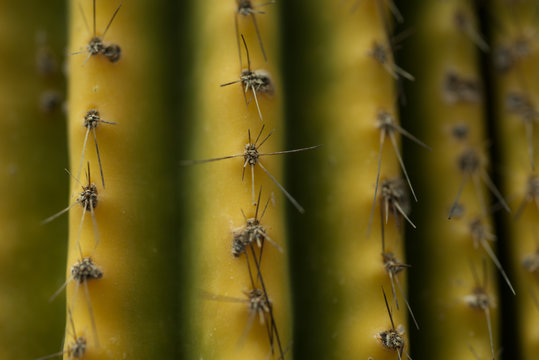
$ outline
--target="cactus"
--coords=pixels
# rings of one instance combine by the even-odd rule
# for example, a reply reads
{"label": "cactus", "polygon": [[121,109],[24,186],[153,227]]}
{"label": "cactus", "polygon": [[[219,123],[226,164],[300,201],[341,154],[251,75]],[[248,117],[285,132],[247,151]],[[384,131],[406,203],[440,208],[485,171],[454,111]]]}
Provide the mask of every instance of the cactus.
{"label": "cactus", "polygon": [[[392,0],[294,1],[234,0],[147,3],[130,1],[73,0],[23,6],[11,2],[0,5],[3,29],[0,44],[3,172],[1,176],[3,228],[0,294],[0,348],[0,359],[289,359],[293,358],[348,359],[461,359],[534,358],[538,348],[537,217],[536,129],[537,111],[537,4],[529,0],[497,0],[482,7],[463,0],[397,2]],[[409,26],[417,30],[404,43],[399,33]],[[65,49],[65,66],[53,54]],[[63,90],[62,72],[67,74],[67,90]],[[67,135],[60,121],[67,114]]]}
{"label": "cactus", "polygon": [[[295,163],[306,176],[294,177],[294,186],[310,201],[305,205],[309,212],[304,217],[294,216],[292,222],[293,240],[293,283],[296,290],[295,341],[296,352],[307,358],[343,359],[353,357],[374,359],[405,357],[404,351],[409,352],[406,314],[401,292],[397,290],[400,311],[396,310],[392,284],[381,253],[393,253],[400,262],[404,263],[402,235],[406,222],[395,206],[408,207],[410,200],[393,196],[388,183],[401,176],[395,148],[391,144],[401,134],[384,120],[398,118],[394,74],[395,65],[389,50],[391,46],[387,26],[387,11],[371,1],[360,3],[355,9],[352,3],[337,7],[333,1],[317,1],[308,6],[292,5],[286,14],[294,20],[302,23],[308,32],[315,31],[320,37],[304,38],[301,33],[288,51],[295,51],[301,57],[292,59],[287,76],[290,86],[289,117],[295,120],[292,139],[306,139],[324,143],[319,152],[311,154],[311,162],[319,165],[314,168],[303,162]],[[405,330],[404,348],[385,340],[395,335],[397,328]],[[322,49],[334,55],[325,62],[308,61],[320,57]],[[397,183],[400,190],[409,191],[404,179]],[[387,60],[375,54],[376,49],[387,52]],[[388,296],[391,314],[385,304],[382,288]],[[399,274],[401,287],[405,290],[406,279]],[[385,250],[382,246],[382,226],[385,233]],[[310,333],[308,338],[299,334]]]}

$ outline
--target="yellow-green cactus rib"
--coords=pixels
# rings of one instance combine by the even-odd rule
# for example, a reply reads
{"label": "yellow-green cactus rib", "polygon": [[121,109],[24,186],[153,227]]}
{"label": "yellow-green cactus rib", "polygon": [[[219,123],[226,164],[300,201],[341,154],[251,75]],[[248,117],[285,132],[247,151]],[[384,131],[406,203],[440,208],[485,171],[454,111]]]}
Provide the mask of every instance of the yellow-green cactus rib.
{"label": "yellow-green cactus rib", "polygon": [[[389,276],[384,265],[396,260],[404,263],[402,232],[407,225],[395,205],[404,209],[411,202],[406,197],[388,198],[396,188],[405,193],[410,191],[406,180],[400,178],[400,168],[390,134],[397,139],[401,136],[395,126],[398,122],[395,78],[408,74],[393,63],[387,31],[390,16],[378,1],[361,1],[354,7],[355,1],[313,1],[307,5],[288,2],[283,12],[287,24],[302,23],[301,30],[287,29],[289,42],[284,58],[288,64],[286,78],[290,99],[288,103],[290,118],[294,119],[294,141],[296,145],[306,140],[324,144],[317,152],[309,155],[307,161],[291,159],[295,170],[300,176],[294,177],[295,191],[307,197],[306,207],[309,211],[304,218],[293,218],[301,225],[293,233],[293,268],[295,297],[296,351],[306,358],[343,359],[352,358],[397,359],[399,350],[386,348],[381,341],[404,331],[404,350],[409,353],[406,307],[401,292],[397,289],[399,308],[397,311]],[[371,229],[368,230],[377,176],[382,130],[385,139],[382,151],[380,180]],[[385,209],[385,200],[389,201],[389,219],[386,225],[384,217],[385,250],[381,241],[380,208]],[[382,289],[386,293],[394,324],[392,328]],[[405,275],[397,274],[402,290],[406,289]],[[387,253],[385,258],[381,257],[384,249]]]}
{"label": "yellow-green cactus rib", "polygon": [[[410,85],[408,99],[411,110],[406,113],[419,136],[434,147],[432,153],[413,151],[415,174],[421,174],[419,181],[424,201],[418,208],[417,218],[425,227],[419,227],[413,248],[414,281],[411,288],[417,295],[418,318],[426,331],[418,333],[414,351],[417,356],[440,359],[491,359],[500,349],[498,338],[498,307],[496,259],[489,211],[490,205],[487,189],[497,194],[497,190],[492,187],[488,172],[487,143],[485,139],[484,108],[482,84],[477,64],[478,54],[484,43],[478,32],[474,13],[468,1],[415,1],[405,12],[405,17],[417,25],[414,40],[406,48],[410,70],[416,77],[416,82]],[[492,328],[492,341],[489,334]]]}
{"label": "yellow-green cactus rib", "polygon": [[519,293],[517,300],[517,320],[519,327],[517,337],[523,359],[535,359],[539,351],[539,253],[538,202],[539,197],[537,175],[537,145],[539,141],[537,130],[537,124],[539,105],[539,43],[537,38],[539,23],[536,15],[539,5],[533,1],[514,3],[503,1],[496,1],[492,9],[492,18],[497,20],[491,24],[494,41],[493,65],[496,86],[495,109],[503,172],[503,181],[505,190],[512,200],[512,207],[517,210],[513,217],[507,219],[513,271]]}
{"label": "yellow-green cactus rib", "polygon": [[[189,169],[193,176],[189,207],[191,215],[190,239],[193,249],[193,266],[190,270],[193,293],[190,305],[191,309],[192,337],[191,357],[209,359],[242,359],[291,358],[291,321],[287,272],[288,251],[285,234],[284,211],[287,200],[282,192],[259,165],[263,165],[279,183],[283,184],[283,156],[260,156],[251,171],[251,164],[245,162],[243,155],[247,143],[256,143],[261,154],[286,150],[283,146],[284,127],[282,112],[283,96],[279,63],[278,5],[272,3],[260,8],[264,1],[252,1],[255,11],[263,10],[264,14],[238,14],[238,8],[246,2],[214,0],[196,3],[192,33],[196,34],[195,75],[196,80],[194,134],[190,157],[197,160],[234,155],[238,157],[194,165]],[[246,220],[257,217],[274,244],[265,241],[262,257],[257,256],[264,285],[259,281],[251,246],[247,246],[251,275],[248,270],[246,254],[236,246],[246,230]],[[259,74],[263,71],[271,77],[272,92],[256,85],[254,93],[249,80],[228,84],[249,75],[248,70]],[[271,300],[262,311],[250,309],[246,295],[255,294],[259,289]],[[253,22],[254,17],[267,57],[265,61]],[[252,200],[256,201],[261,187],[261,196],[258,214]],[[252,249],[259,253],[258,245],[254,241]],[[241,68],[238,56],[238,44],[241,50]],[[262,218],[263,209],[269,199],[269,204]],[[264,324],[260,323],[259,316],[265,317]],[[253,173],[255,186],[253,195],[252,177]],[[245,44],[249,52],[249,60],[246,55]],[[246,175],[242,181],[243,167]],[[269,309],[273,316],[273,327]],[[272,136],[264,140],[273,131]]]}
{"label": "yellow-green cactus rib", "polygon": [[65,24],[62,20],[64,13],[62,1],[52,1],[45,3],[37,1],[21,2],[2,1],[0,5],[0,162],[0,225],[2,233],[0,244],[0,340],[0,359],[31,359],[58,351],[62,340],[64,319],[63,302],[48,303],[48,299],[63,280],[63,266],[65,255],[66,220],[45,226],[40,222],[65,203],[67,178],[61,175],[67,161],[65,134],[65,125],[61,108],[64,96],[64,79],[61,68],[65,38]]}
{"label": "yellow-green cactus rib", "polygon": [[[176,285],[178,254],[175,206],[175,148],[173,144],[176,128],[167,92],[168,69],[172,68],[164,54],[172,55],[167,41],[175,31],[166,14],[170,10],[163,4],[128,2],[121,7],[118,1],[74,1],[70,2],[69,27],[69,59],[69,125],[70,167],[75,178],[80,173],[78,181],[72,180],[73,202],[79,202],[69,210],[70,229],[68,263],[67,305],[71,309],[76,336],[84,336],[87,345],[82,359],[124,359],[175,358],[177,354],[177,326],[178,302]],[[73,341],[72,326],[67,326],[64,358],[74,358],[67,350]],[[90,258],[95,271],[79,272],[81,257]],[[97,40],[92,40],[94,55],[89,56],[87,45],[94,36],[102,37],[102,48]],[[86,136],[87,140],[83,162],[82,153]],[[99,147],[99,160],[97,155],[95,138]]]}

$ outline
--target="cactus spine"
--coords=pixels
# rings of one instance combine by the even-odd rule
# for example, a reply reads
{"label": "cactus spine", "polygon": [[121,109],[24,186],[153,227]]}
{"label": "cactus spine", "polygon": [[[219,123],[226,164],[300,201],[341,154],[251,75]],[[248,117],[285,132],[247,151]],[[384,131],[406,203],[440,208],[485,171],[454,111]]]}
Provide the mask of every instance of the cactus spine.
{"label": "cactus spine", "polygon": [[[432,153],[411,152],[417,160],[417,171],[427,171],[431,176],[421,178],[420,185],[424,192],[425,203],[418,208],[423,226],[419,228],[414,260],[420,268],[436,268],[437,271],[419,274],[414,290],[421,288],[424,294],[421,300],[419,317],[425,321],[425,328],[433,330],[417,334],[417,340],[427,343],[437,341],[438,346],[428,349],[418,346],[414,352],[420,356],[433,356],[438,359],[493,358],[500,348],[498,337],[499,298],[497,291],[494,246],[492,240],[491,210],[487,185],[490,180],[488,155],[485,139],[485,96],[478,64],[478,55],[484,44],[472,6],[465,1],[421,2],[421,7],[409,15],[418,26],[415,43],[411,44],[409,53],[420,54],[429,66],[419,66],[416,60],[410,60],[411,71],[417,75],[417,83],[410,86],[411,93],[409,117],[416,122],[415,130],[434,146]],[[422,312],[428,308],[429,315]]]}

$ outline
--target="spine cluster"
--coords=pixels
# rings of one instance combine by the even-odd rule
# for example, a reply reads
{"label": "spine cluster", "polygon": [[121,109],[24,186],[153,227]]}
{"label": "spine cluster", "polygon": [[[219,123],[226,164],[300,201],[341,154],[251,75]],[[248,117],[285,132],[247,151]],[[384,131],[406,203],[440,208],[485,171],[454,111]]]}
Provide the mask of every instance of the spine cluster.
{"label": "spine cluster", "polygon": [[499,135],[500,161],[504,171],[501,177],[503,189],[509,199],[513,214],[505,219],[509,244],[506,248],[510,253],[511,273],[515,279],[515,286],[517,293],[514,303],[517,309],[515,322],[520,326],[517,338],[522,358],[533,359],[539,350],[539,334],[537,325],[539,321],[539,273],[537,264],[539,244],[537,240],[538,209],[537,174],[537,143],[539,138],[537,134],[539,78],[538,63],[539,59],[537,41],[538,22],[536,15],[538,4],[533,1],[510,1],[496,0],[489,9],[489,16],[497,20],[490,25],[493,42],[491,57],[494,91],[496,130]]}

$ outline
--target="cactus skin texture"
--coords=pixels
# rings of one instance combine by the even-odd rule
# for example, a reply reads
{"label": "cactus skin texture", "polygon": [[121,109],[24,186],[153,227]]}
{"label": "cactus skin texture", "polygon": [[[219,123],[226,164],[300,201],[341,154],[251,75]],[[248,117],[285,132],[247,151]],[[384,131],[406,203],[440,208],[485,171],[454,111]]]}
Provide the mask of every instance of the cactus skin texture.
{"label": "cactus skin texture", "polygon": [[[537,0],[495,0],[482,3],[484,14],[466,0],[345,0],[277,1],[255,0],[155,1],[87,0],[5,2],[0,7],[0,360],[62,358],[67,360],[120,359],[379,359],[535,359],[539,350],[539,294],[537,266],[532,260],[538,248],[536,196],[526,187],[536,162],[539,70]],[[414,229],[391,202],[386,224],[383,182],[405,177],[397,155],[402,143],[404,163],[418,199],[397,200],[418,229]],[[256,214],[266,234],[262,253],[257,243],[235,258],[232,243]],[[250,56],[250,70],[266,70],[272,78],[273,93],[246,91],[238,81],[249,65],[241,33]],[[398,310],[381,252],[391,251],[401,263],[411,264],[398,274]],[[245,143],[256,139],[263,125],[261,154],[254,171],[254,192],[249,163],[242,181]],[[459,170],[459,156],[472,149],[478,156],[472,175]],[[98,266],[79,283],[73,277],[73,266],[83,259]],[[245,297],[254,287],[263,288],[257,311],[250,310]],[[260,164],[303,206],[305,214],[298,212]],[[485,177],[500,188],[512,212],[494,211],[503,207]],[[492,259],[497,255],[517,293],[514,297]],[[381,145],[381,113],[386,112],[394,120]],[[266,154],[322,144],[320,148],[295,154]],[[416,331],[403,299],[407,297],[421,329]],[[99,158],[93,134],[83,123],[93,113]],[[416,29],[406,43],[398,42],[400,30]],[[65,55],[65,64],[49,62],[48,52]],[[402,129],[433,147],[431,152],[417,145]],[[92,41],[95,56],[87,57],[90,38],[104,35],[103,43]],[[75,204],[66,214],[39,224],[69,204]],[[231,155],[236,158],[200,163],[196,161]],[[457,209],[452,206],[465,176]],[[60,295],[51,304],[47,301],[57,288]],[[63,90],[62,73],[68,74],[68,88]],[[380,186],[374,195],[380,158]],[[85,347],[72,347],[77,336]],[[252,205],[262,188],[258,209]],[[67,135],[61,110],[67,113]],[[402,193],[410,192],[404,180]]]}

